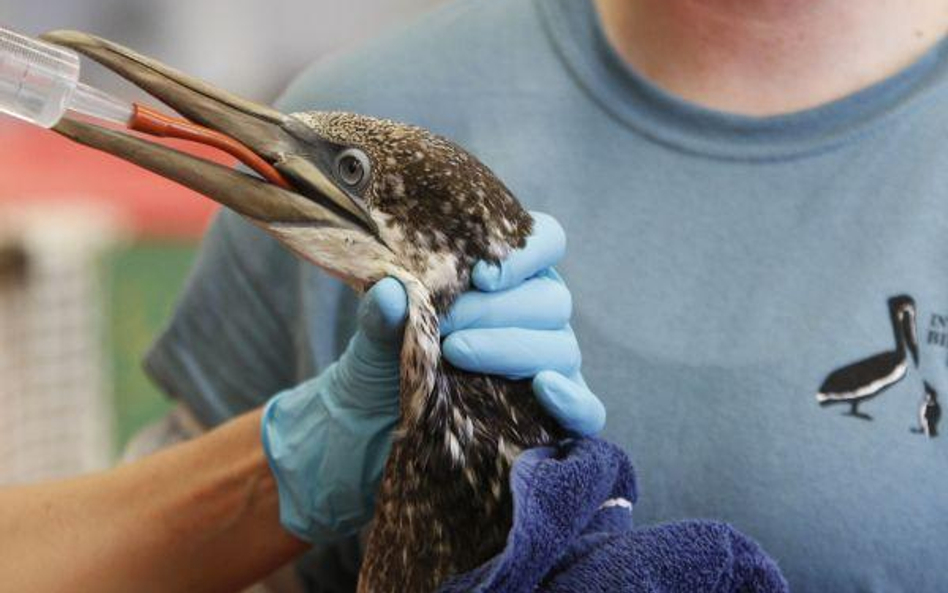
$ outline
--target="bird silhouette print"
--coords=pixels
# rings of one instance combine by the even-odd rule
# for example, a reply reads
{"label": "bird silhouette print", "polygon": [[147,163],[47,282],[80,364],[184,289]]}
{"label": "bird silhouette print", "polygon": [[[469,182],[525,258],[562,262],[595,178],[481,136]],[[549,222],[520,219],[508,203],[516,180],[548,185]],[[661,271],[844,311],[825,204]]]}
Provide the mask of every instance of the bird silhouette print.
{"label": "bird silhouette print", "polygon": [[914,300],[909,295],[899,295],[888,299],[888,306],[895,342],[895,349],[876,354],[838,369],[828,375],[819,389],[816,398],[820,405],[825,406],[847,402],[850,406],[847,415],[867,420],[873,419],[870,415],[860,411],[858,407],[863,401],[873,398],[905,377],[908,369],[908,354],[914,365],[918,367],[918,343],[916,329],[916,308]]}
{"label": "bird silhouette print", "polygon": [[911,429],[912,432],[923,434],[931,438],[937,437],[937,425],[941,415],[941,409],[938,399],[938,393],[928,382],[924,382],[924,387],[925,393],[920,404],[918,411],[918,418],[919,426]]}

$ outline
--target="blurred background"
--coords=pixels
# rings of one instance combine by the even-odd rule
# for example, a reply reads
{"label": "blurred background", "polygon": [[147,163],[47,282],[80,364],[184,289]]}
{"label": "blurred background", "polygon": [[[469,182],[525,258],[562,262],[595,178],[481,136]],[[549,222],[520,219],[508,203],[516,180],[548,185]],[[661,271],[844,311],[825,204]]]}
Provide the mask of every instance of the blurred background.
{"label": "blurred background", "polygon": [[[210,201],[134,167],[70,143],[45,130],[24,124],[0,114],[0,484],[20,483],[69,475],[110,466],[132,434],[168,410],[168,401],[149,382],[141,370],[141,356],[170,314],[203,232],[215,208]],[[242,96],[270,103],[295,74],[309,62],[360,43],[429,9],[440,0],[281,0],[273,2],[254,0],[41,0],[0,0],[0,26],[28,35],[59,28],[74,28],[102,35]],[[135,91],[99,67],[83,62],[83,81],[128,99],[140,99]]]}

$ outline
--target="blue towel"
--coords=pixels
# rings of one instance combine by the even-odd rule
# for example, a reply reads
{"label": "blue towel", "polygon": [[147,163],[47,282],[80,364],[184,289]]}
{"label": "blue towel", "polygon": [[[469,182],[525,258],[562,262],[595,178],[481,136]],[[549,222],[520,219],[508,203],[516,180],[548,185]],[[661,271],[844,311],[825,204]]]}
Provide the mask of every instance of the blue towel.
{"label": "blue towel", "polygon": [[449,579],[441,588],[442,593],[461,592],[651,592],[773,592],[789,590],[777,566],[756,543],[725,523],[693,520],[634,530],[631,509],[637,498],[633,467],[621,448],[596,438],[564,442],[561,446],[527,450],[515,462],[510,479],[514,500],[514,521],[504,551],[475,570]]}

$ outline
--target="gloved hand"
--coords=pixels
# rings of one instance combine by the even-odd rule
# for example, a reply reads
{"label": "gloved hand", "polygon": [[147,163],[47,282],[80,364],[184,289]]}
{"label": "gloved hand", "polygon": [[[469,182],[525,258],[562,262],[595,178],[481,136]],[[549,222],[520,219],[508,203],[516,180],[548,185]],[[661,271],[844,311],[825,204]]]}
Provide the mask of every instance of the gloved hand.
{"label": "gloved hand", "polygon": [[565,234],[557,221],[545,213],[531,212],[536,224],[525,248],[513,252],[497,266],[481,261],[475,265],[471,281],[476,289],[462,294],[441,322],[442,354],[452,364],[465,370],[517,379],[533,377],[533,391],[548,413],[570,432],[584,436],[597,434],[605,424],[604,406],[588,388],[580,372],[581,357],[578,344],[569,323],[572,305],[569,291],[552,266],[562,259],[566,246]]}
{"label": "gloved hand", "polygon": [[[355,532],[371,518],[374,496],[391,443],[391,430],[398,419],[399,357],[408,299],[400,283],[388,277],[371,287],[360,307],[357,331],[340,359],[318,376],[276,396],[265,407],[262,424],[262,442],[279,488],[281,524],[305,540],[326,542]],[[586,387],[579,372],[580,357],[578,345],[568,324],[571,308],[570,294],[552,267],[565,252],[565,235],[557,222],[546,214],[534,213],[536,227],[525,248],[512,253],[499,267],[478,262],[472,275],[476,289],[462,295],[442,322],[443,354],[453,365],[475,372],[522,378],[533,376],[533,391],[549,413],[568,430],[585,436],[600,431],[606,416],[602,404]]]}
{"label": "gloved hand", "polygon": [[371,519],[375,494],[391,444],[391,433],[398,419],[399,361],[404,323],[407,313],[407,296],[401,284],[393,278],[384,278],[369,290],[359,308],[357,330],[341,357],[317,376],[273,397],[265,406],[262,421],[262,443],[278,486],[281,525],[306,541],[326,543],[355,532]]}

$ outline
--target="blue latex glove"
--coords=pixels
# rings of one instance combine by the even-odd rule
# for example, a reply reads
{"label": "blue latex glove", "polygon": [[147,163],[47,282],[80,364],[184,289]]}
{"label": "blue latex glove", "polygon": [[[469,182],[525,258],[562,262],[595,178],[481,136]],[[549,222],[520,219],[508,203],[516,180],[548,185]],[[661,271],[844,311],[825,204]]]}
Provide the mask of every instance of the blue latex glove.
{"label": "blue latex glove", "polygon": [[303,540],[327,543],[355,532],[371,519],[375,494],[391,444],[391,433],[398,419],[399,361],[404,323],[407,313],[407,296],[401,284],[393,278],[384,278],[369,290],[359,309],[357,330],[341,357],[316,377],[273,397],[265,406],[262,422],[262,439],[265,452],[278,485],[281,524]]}
{"label": "blue latex glove", "polygon": [[565,233],[557,221],[549,215],[533,212],[535,227],[524,248],[513,252],[498,267],[481,261],[474,268],[472,282],[476,289],[461,295],[441,323],[443,356],[455,366],[473,372],[498,375],[516,379],[533,377],[533,391],[548,412],[566,429],[578,435],[589,436],[601,431],[605,422],[605,411],[601,402],[588,388],[580,372],[581,357],[579,347],[569,323],[572,303],[568,289],[552,267],[562,259],[566,246]]}
{"label": "blue latex glove", "polygon": [[[389,277],[372,286],[360,307],[357,331],[341,358],[317,377],[275,396],[265,407],[262,424],[262,441],[279,488],[281,524],[305,540],[326,542],[355,532],[371,518],[374,496],[391,443],[391,433],[398,416],[399,357],[408,299],[400,283]],[[568,324],[571,310],[570,294],[552,267],[565,252],[565,235],[557,222],[547,215],[535,213],[536,227],[525,248],[510,255],[499,267],[479,262],[472,273],[476,290],[463,294],[442,322],[443,354],[454,365],[471,371],[517,378],[533,377],[533,390],[548,412],[570,431],[585,436],[600,431],[606,416],[602,404],[586,387],[579,372],[580,357],[578,345]]]}

